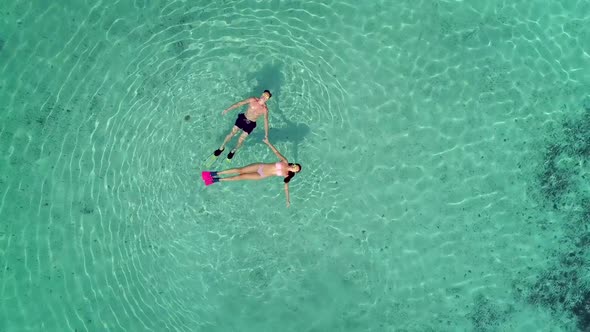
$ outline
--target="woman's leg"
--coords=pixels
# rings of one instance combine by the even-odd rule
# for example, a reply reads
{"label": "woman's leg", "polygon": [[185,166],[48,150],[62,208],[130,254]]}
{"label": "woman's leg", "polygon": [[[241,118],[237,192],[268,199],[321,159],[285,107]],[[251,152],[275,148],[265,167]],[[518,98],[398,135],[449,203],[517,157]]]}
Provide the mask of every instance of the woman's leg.
{"label": "woman's leg", "polygon": [[265,178],[256,173],[248,173],[246,174],[242,174],[230,177],[220,178],[219,181],[231,181],[250,180],[259,180],[263,178]]}
{"label": "woman's leg", "polygon": [[217,173],[218,175],[237,174],[257,173],[258,167],[263,164],[257,163],[243,167],[239,168],[235,168],[222,171],[221,171]]}

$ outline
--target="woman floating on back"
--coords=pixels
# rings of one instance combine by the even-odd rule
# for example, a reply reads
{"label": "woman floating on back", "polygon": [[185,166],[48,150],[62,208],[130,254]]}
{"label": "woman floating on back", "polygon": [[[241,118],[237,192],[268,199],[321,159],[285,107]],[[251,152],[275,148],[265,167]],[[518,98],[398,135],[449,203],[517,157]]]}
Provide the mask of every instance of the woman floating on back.
{"label": "woman floating on back", "polygon": [[[217,172],[215,171],[206,171],[202,172],[202,178],[206,186],[219,182],[247,180],[260,180],[274,175],[275,176],[283,177],[285,185],[284,185],[288,207],[290,206],[289,191],[288,187],[289,181],[293,178],[295,174],[301,172],[301,165],[296,163],[289,163],[287,159],[265,138],[263,140],[281,161],[274,163],[256,163],[240,168],[235,168]],[[229,177],[219,177],[222,175],[228,175],[230,174],[237,174]]]}

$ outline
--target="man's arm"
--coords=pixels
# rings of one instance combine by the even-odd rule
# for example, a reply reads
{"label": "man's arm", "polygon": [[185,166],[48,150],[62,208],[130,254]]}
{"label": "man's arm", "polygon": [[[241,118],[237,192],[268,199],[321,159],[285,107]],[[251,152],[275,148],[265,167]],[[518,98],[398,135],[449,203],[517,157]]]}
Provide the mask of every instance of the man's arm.
{"label": "man's arm", "polygon": [[265,138],[268,139],[269,126],[269,122],[268,109],[265,113],[264,118],[265,134]]}
{"label": "man's arm", "polygon": [[230,111],[237,108],[249,103],[253,98],[248,98],[232,105],[228,108],[223,111],[222,114],[225,114]]}

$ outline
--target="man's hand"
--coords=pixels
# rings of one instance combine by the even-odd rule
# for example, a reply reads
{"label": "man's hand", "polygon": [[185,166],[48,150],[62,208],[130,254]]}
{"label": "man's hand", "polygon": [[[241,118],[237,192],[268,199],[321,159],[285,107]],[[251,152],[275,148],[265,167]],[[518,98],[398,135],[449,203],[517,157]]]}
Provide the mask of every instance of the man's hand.
{"label": "man's hand", "polygon": [[228,112],[227,108],[226,110],[222,111],[222,115],[224,115]]}
{"label": "man's hand", "polygon": [[268,137],[266,137],[262,140],[265,144],[269,145],[270,143],[268,139]]}
{"label": "man's hand", "polygon": [[291,207],[290,206],[290,202],[288,200],[286,204],[287,208]]}

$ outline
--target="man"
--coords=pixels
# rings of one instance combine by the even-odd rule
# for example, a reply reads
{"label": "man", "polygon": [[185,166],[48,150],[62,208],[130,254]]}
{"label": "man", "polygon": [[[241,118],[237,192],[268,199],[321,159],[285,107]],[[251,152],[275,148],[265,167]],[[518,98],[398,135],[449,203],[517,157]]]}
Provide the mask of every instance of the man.
{"label": "man", "polygon": [[214,153],[214,157],[218,157],[224,150],[227,143],[241,130],[243,131],[238,140],[237,144],[228,154],[227,159],[231,160],[236,152],[242,145],[244,141],[248,136],[256,127],[256,121],[260,116],[264,115],[265,139],[268,139],[269,122],[268,117],[268,109],[265,103],[271,98],[272,94],[266,89],[259,98],[252,97],[234,104],[222,112],[223,115],[232,110],[248,104],[248,108],[245,113],[239,113],[231,132],[226,137],[222,145]]}

